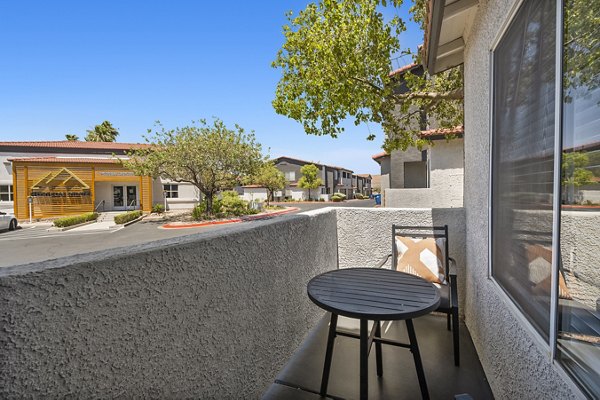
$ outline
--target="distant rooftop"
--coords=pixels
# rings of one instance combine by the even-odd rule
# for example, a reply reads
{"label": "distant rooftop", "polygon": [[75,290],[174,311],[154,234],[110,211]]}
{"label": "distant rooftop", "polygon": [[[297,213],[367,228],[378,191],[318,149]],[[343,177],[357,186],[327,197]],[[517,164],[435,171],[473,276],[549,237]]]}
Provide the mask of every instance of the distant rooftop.
{"label": "distant rooftop", "polygon": [[63,140],[65,141],[8,141],[0,142],[0,150],[4,147],[26,147],[38,149],[65,149],[98,150],[129,150],[131,149],[148,147],[148,144],[138,143],[101,142],[73,141]]}

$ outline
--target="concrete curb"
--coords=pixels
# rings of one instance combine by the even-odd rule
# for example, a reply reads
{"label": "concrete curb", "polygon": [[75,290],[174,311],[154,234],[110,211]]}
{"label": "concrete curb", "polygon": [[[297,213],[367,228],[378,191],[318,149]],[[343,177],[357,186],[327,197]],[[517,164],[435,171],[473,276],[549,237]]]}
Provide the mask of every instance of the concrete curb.
{"label": "concrete curb", "polygon": [[116,224],[117,226],[119,225],[123,225],[121,226],[126,227],[139,221],[145,218],[146,216],[147,215],[143,215],[133,220],[123,224]]}
{"label": "concrete curb", "polygon": [[89,221],[82,223],[66,227],[61,227],[63,228],[52,226],[49,228],[45,230],[48,231],[66,231],[80,227],[92,224],[97,222],[97,220],[91,220],[93,221]]}
{"label": "concrete curb", "polygon": [[201,222],[197,223],[183,224],[175,224],[171,223],[160,226],[161,229],[178,229],[195,228],[213,225],[222,225],[227,224],[238,223],[248,221],[264,219],[289,213],[299,211],[300,209],[296,207],[292,207],[285,210],[273,212],[272,213],[262,214],[224,220],[220,220]]}

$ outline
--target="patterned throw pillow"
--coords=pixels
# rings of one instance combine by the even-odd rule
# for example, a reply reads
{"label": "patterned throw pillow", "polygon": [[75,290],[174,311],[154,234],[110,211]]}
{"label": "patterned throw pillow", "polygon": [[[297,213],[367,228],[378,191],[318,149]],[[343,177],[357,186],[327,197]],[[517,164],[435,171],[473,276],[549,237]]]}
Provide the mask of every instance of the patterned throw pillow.
{"label": "patterned throw pillow", "polygon": [[[549,296],[551,289],[551,279],[550,272],[552,268],[552,247],[539,244],[526,244],[526,250],[528,261],[528,275],[529,280],[534,286],[533,291],[545,296]],[[563,275],[562,271],[560,271],[559,278],[559,298],[573,300]]]}
{"label": "patterned throw pillow", "polygon": [[445,238],[417,238],[400,236],[396,236],[395,243],[397,254],[397,262],[396,269],[399,271],[409,273],[420,277],[439,286],[448,284],[445,277],[445,268],[444,264],[445,258]]}

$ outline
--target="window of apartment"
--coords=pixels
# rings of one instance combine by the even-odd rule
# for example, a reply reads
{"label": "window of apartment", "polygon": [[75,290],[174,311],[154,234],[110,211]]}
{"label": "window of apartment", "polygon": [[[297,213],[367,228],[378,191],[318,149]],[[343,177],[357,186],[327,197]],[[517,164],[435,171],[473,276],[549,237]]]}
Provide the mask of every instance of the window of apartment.
{"label": "window of apartment", "polygon": [[178,198],[178,185],[176,184],[165,184],[164,186],[163,184],[163,189],[165,192],[165,197],[168,198]]}
{"label": "window of apartment", "polygon": [[296,176],[295,171],[288,171],[284,173],[286,181],[294,181],[296,180]]}
{"label": "window of apartment", "polygon": [[13,186],[11,185],[0,185],[0,201],[13,201]]}
{"label": "window of apartment", "polygon": [[[600,249],[600,219],[597,215],[600,210],[600,45],[597,40],[597,9],[576,0],[564,0],[562,14],[556,15],[557,1],[525,0],[493,50],[491,216],[490,239],[492,276],[549,345],[551,351],[587,395],[594,397],[600,396],[600,271],[597,260]],[[557,32],[563,34],[562,42],[556,43]],[[557,79],[556,72],[562,72],[562,79]],[[562,54],[562,59],[556,60],[556,54]],[[562,63],[562,71],[555,68]]]}

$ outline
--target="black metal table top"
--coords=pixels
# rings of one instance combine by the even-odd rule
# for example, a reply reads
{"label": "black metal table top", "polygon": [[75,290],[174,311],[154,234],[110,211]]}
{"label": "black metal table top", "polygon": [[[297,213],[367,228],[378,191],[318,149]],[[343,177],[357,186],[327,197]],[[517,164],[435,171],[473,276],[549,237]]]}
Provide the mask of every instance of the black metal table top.
{"label": "black metal table top", "polygon": [[419,277],[405,273],[393,270],[374,268],[350,268],[330,271],[314,277],[308,284],[307,290],[309,298],[316,304],[322,308],[333,313],[347,317],[372,320],[394,320],[409,319],[424,315],[436,309],[440,302],[440,296],[436,287],[432,284]]}

